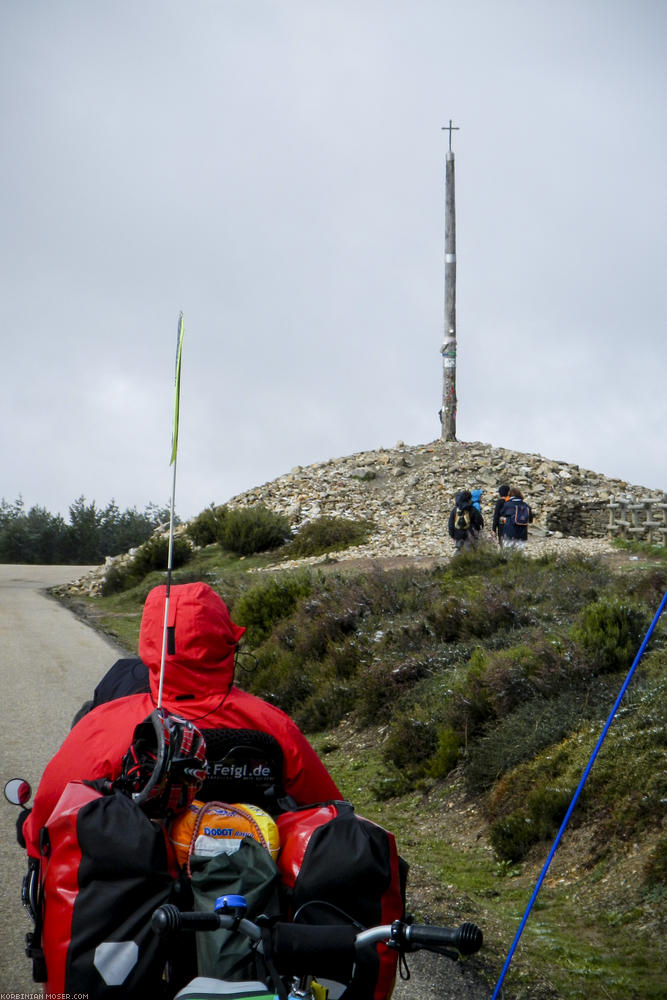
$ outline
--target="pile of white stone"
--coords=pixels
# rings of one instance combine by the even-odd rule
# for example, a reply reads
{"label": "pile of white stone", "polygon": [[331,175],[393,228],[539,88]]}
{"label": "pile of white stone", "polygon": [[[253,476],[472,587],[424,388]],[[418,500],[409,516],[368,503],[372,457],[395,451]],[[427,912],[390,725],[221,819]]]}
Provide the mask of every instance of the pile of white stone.
{"label": "pile of white stone", "polygon": [[[295,527],[321,516],[370,519],[378,526],[368,544],[336,554],[336,559],[435,556],[451,554],[452,545],[447,533],[447,520],[457,492],[463,489],[483,489],[482,508],[486,526],[490,528],[498,487],[505,482],[519,488],[534,511],[535,520],[530,532],[529,549],[544,551],[564,551],[576,547],[593,553],[611,548],[606,534],[607,506],[613,498],[662,498],[662,494],[607,477],[565,462],[548,460],[541,456],[498,448],[478,442],[469,443],[436,441],[422,446],[408,446],[400,442],[392,449],[381,449],[293,469],[289,474],[233,498],[228,506],[246,506],[260,503],[287,516]],[[583,511],[593,513],[583,521],[588,525],[587,537],[572,538],[567,531],[567,510],[581,523]],[[553,524],[565,527],[566,531],[554,529]]]}
{"label": "pile of white stone", "polygon": [[[376,526],[369,543],[334,554],[336,559],[404,557],[448,557],[453,547],[447,533],[447,521],[456,493],[463,489],[483,489],[482,506],[486,524],[489,529],[499,484],[508,482],[518,488],[534,510],[535,520],[529,534],[528,553],[580,550],[590,554],[608,550],[606,507],[613,498],[633,501],[664,498],[664,494],[607,477],[566,462],[546,459],[542,456],[498,448],[479,442],[445,442],[438,440],[424,446],[408,446],[400,441],[394,448],[369,451],[294,469],[289,473],[228,500],[229,508],[260,504],[286,515],[295,530],[309,521],[324,516],[371,520]],[[73,589],[94,595],[99,594],[110,565],[123,565],[133,553],[113,558],[76,584]],[[568,511],[572,512],[572,523],[579,525],[577,538],[568,529]],[[324,561],[327,556],[304,560],[310,563]]]}

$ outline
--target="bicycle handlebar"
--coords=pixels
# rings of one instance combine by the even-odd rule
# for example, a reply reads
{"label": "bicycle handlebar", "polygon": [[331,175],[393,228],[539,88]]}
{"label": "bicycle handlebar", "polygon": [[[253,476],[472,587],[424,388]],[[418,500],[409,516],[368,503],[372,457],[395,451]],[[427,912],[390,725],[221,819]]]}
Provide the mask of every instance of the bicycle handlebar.
{"label": "bicycle handlebar", "polygon": [[154,911],[151,920],[152,929],[158,934],[163,934],[181,931],[198,931],[224,929],[236,929],[251,940],[259,940],[261,936],[261,929],[255,924],[247,919],[228,914],[209,911],[182,911],[176,906],[172,904],[165,904]]}
{"label": "bicycle handlebar", "polygon": [[[481,929],[473,923],[466,922],[455,928],[413,924],[396,921],[392,924],[381,925],[356,933],[354,927],[347,925],[313,925],[278,922],[271,927],[274,959],[279,966],[305,964],[315,956],[335,960],[335,955],[347,958],[362,946],[382,942],[406,952],[421,950],[450,955],[454,952],[466,956],[474,954],[483,946],[483,935]],[[172,904],[165,904],[154,912],[151,923],[153,930],[159,934],[185,930],[201,931],[221,928],[237,930],[251,940],[261,940],[262,929],[251,921],[229,913],[197,911],[183,912]]]}
{"label": "bicycle handlebar", "polygon": [[422,949],[437,952],[443,949],[454,949],[464,956],[471,955],[479,951],[483,943],[483,933],[478,926],[470,922],[465,922],[457,928],[449,928],[426,925],[405,925],[405,935],[408,945],[408,950]]}

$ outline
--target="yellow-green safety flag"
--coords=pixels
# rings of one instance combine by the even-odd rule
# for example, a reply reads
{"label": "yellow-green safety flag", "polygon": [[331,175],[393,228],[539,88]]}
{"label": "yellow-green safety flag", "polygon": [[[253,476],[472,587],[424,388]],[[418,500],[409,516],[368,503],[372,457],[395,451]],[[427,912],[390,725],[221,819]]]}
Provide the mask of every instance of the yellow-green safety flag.
{"label": "yellow-green safety flag", "polygon": [[175,389],[174,412],[174,420],[172,438],[172,450],[170,464],[174,463],[177,455],[178,441],[179,412],[182,347],[184,334],[184,319],[182,311],[179,315],[178,328],[176,357],[175,372]]}

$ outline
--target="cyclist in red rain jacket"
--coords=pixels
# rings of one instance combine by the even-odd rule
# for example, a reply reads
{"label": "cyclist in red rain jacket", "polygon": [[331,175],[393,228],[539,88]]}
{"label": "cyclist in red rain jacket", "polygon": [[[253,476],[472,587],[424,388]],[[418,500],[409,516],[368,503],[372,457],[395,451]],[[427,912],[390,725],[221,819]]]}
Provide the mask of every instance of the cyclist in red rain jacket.
{"label": "cyclist in red rain jacket", "polygon": [[[168,641],[162,693],[163,710],[191,721],[200,729],[254,730],[271,734],[282,749],[284,792],[300,805],[344,798],[330,775],[297,725],[283,711],[234,685],[235,653],[245,629],[233,622],[220,595],[202,582],[171,586],[169,600]],[[29,856],[39,857],[39,834],[67,783],[74,779],[118,778],[122,760],[132,741],[135,727],[149,716],[158,702],[164,626],[166,587],[154,587],[146,599],[140,628],[139,655],[149,669],[150,692],[130,695],[99,705],[79,720],[44,771],[33,806],[22,827]]]}

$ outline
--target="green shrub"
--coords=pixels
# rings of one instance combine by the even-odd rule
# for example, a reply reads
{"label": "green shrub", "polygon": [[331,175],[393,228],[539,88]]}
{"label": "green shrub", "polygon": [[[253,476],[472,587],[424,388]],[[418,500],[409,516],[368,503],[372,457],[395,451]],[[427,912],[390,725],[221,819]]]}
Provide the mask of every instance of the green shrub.
{"label": "green shrub", "polygon": [[449,722],[456,731],[470,739],[488,722],[503,718],[523,703],[538,695],[549,696],[558,690],[570,674],[566,651],[559,644],[541,638],[530,645],[517,645],[508,649],[494,650],[476,649],[470,658],[464,677],[456,684],[448,711]]}
{"label": "green shrub", "polygon": [[411,658],[397,662],[381,656],[372,658],[370,662],[361,664],[358,691],[357,713],[362,724],[371,724],[384,714],[390,712],[400,696],[413,688],[418,681],[430,675],[434,669],[432,663],[427,659]]}
{"label": "green shrub", "polygon": [[[150,539],[138,548],[133,558],[124,566],[113,566],[107,572],[102,590],[104,596],[126,590],[139,584],[147,574],[156,571],[168,571],[169,540],[167,536],[157,536]],[[172,568],[177,568],[186,564],[192,558],[192,548],[187,540],[180,536],[173,539]]]}
{"label": "green shrub", "polygon": [[646,862],[644,869],[645,882],[649,885],[667,885],[667,836],[661,836]]}
{"label": "green shrub", "polygon": [[250,646],[255,647],[267,638],[276,624],[291,615],[300,599],[308,595],[311,590],[311,581],[307,575],[286,575],[282,574],[267,581],[263,581],[251,587],[240,597],[234,606],[234,619],[241,625],[246,626],[246,640]]}
{"label": "green shrub", "polygon": [[[140,579],[150,572],[162,570],[167,571],[169,548],[169,540],[167,536],[162,535],[150,539],[139,548],[130,563],[130,573]],[[187,540],[180,536],[173,538],[172,567],[177,568],[188,562],[192,555],[192,549]]]}
{"label": "green shrub", "polygon": [[352,546],[364,544],[376,526],[370,520],[354,520],[338,517],[321,517],[302,526],[286,550],[286,557],[291,558],[300,558],[319,555],[330,552],[343,550]]}
{"label": "green shrub", "polygon": [[554,837],[558,831],[572,799],[573,789],[565,788],[539,786],[531,791],[527,797],[525,807],[514,811],[493,823],[490,830],[490,841],[499,860],[519,861],[524,858],[533,844]]}
{"label": "green shrub", "polygon": [[220,530],[217,540],[223,548],[238,555],[246,556],[279,548],[292,536],[288,519],[283,515],[271,511],[261,504],[249,507],[234,509],[228,509],[220,521]]}
{"label": "green shrub", "polygon": [[316,732],[337,725],[346,714],[354,707],[355,695],[354,687],[337,679],[329,678],[328,670],[324,670],[325,680],[321,674],[317,687],[317,691],[310,695],[295,712],[295,719],[305,732]]}
{"label": "green shrub", "polygon": [[548,839],[555,836],[564,818],[573,796],[575,790],[567,787],[539,786],[529,793],[526,802],[527,812],[535,829],[537,840]]}
{"label": "green shrub", "polygon": [[425,772],[428,759],[432,756],[437,746],[438,738],[436,727],[432,721],[428,712],[420,706],[414,706],[412,710],[398,713],[391,722],[389,732],[382,749],[383,758],[394,765],[408,777],[417,777]]}
{"label": "green shrub", "polygon": [[357,674],[360,662],[360,650],[358,644],[353,640],[348,640],[330,647],[327,652],[325,662],[330,666],[333,676],[341,680],[347,680],[353,678]]}
{"label": "green shrub", "polygon": [[291,650],[296,657],[305,662],[324,659],[333,644],[339,644],[348,637],[356,634],[360,619],[366,611],[363,603],[345,599],[354,595],[340,592],[337,586],[332,591],[324,590],[310,600],[302,602],[289,621],[280,626],[277,631],[277,637],[283,645]]}
{"label": "green shrub", "polygon": [[434,778],[443,778],[453,770],[459,762],[461,750],[461,737],[450,728],[446,727],[437,732],[437,748],[428,763],[428,774]]}
{"label": "green shrub", "polygon": [[371,791],[375,799],[381,802],[389,801],[389,799],[408,794],[412,789],[412,780],[398,771],[392,771],[391,773],[381,775],[371,784]]}
{"label": "green shrub", "polygon": [[523,810],[517,810],[506,817],[493,823],[490,830],[490,841],[498,860],[517,861],[524,858],[532,846],[538,839],[530,819]]}
{"label": "green shrub", "polygon": [[535,757],[541,750],[559,742],[581,725],[583,720],[602,718],[616,695],[616,687],[609,679],[600,677],[586,685],[566,686],[551,697],[536,696],[522,703],[506,717],[485,728],[480,735],[469,742],[463,762],[463,774],[467,791],[479,792],[488,788],[503,775],[520,764]]}
{"label": "green shrub", "polygon": [[[662,565],[636,578],[631,578],[627,592],[629,597],[647,607],[653,611],[657,610],[663,596],[667,590],[667,566]],[[663,558],[667,559],[667,546],[662,549],[664,554]]]}
{"label": "green shrub", "polygon": [[195,545],[203,547],[214,543],[219,542],[227,515],[227,508],[223,506],[215,507],[211,506],[200,513],[187,527],[187,534]]}
{"label": "green shrub", "polygon": [[600,600],[585,607],[580,616],[578,623],[572,630],[572,636],[581,648],[592,672],[599,673],[628,669],[638,649],[647,623],[645,614],[637,608],[626,603],[609,600]]}
{"label": "green shrub", "polygon": [[101,588],[102,596],[106,597],[121,592],[133,584],[128,583],[128,572],[127,567],[111,566],[106,573]]}
{"label": "green shrub", "polygon": [[465,604],[457,597],[453,595],[448,595],[440,602],[435,602],[426,612],[426,619],[438,639],[445,642],[453,642],[462,635],[466,612]]}
{"label": "green shrub", "polygon": [[301,664],[297,663],[291,655],[271,642],[264,645],[259,652],[257,658],[257,667],[253,675],[250,687],[251,691],[290,714],[299,725],[302,721],[299,710],[317,686],[314,675],[304,671]]}

